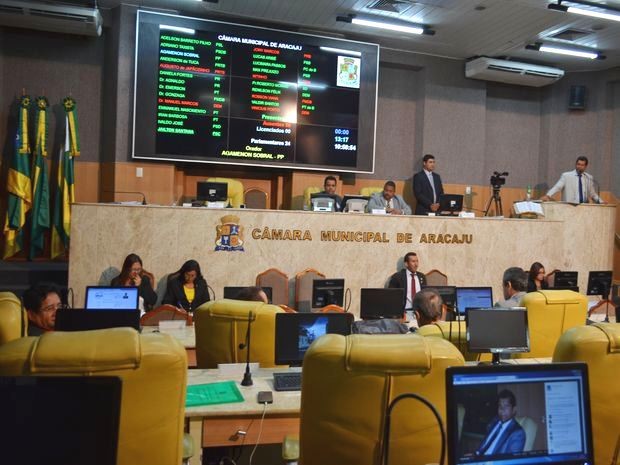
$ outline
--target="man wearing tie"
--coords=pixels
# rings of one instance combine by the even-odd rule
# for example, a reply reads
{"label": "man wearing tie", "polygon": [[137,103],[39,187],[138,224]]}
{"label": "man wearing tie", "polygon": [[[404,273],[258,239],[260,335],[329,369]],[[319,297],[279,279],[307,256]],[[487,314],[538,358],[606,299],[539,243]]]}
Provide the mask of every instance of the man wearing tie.
{"label": "man wearing tie", "polygon": [[589,203],[591,200],[596,203],[604,203],[596,192],[594,179],[590,174],[585,172],[588,165],[588,158],[584,156],[579,156],[576,161],[575,170],[563,173],[557,182],[540,200],[547,201],[552,200],[551,196],[562,190],[562,201],[578,204],[579,203]]}
{"label": "man wearing tie", "polygon": [[423,169],[414,175],[413,180],[413,185],[414,195],[417,200],[415,215],[426,215],[430,212],[437,212],[439,209],[439,197],[444,194],[441,178],[438,174],[434,173],[435,165],[435,157],[431,154],[426,154],[423,158]]}
{"label": "man wearing tie", "polygon": [[514,417],[516,414],[516,396],[509,390],[505,389],[498,393],[498,406],[497,415],[489,424],[487,430],[487,434],[476,451],[476,455],[491,455],[523,452],[526,436],[524,430]]}
{"label": "man wearing tie", "polygon": [[406,289],[404,307],[405,311],[413,311],[413,300],[416,294],[421,291],[422,287],[426,285],[425,275],[422,273],[417,271],[419,264],[419,259],[416,253],[410,252],[404,256],[404,269],[396,273],[391,276],[388,284],[388,288],[399,288]]}
{"label": "man wearing tie", "polygon": [[383,191],[372,194],[368,203],[368,210],[372,212],[372,210],[385,210],[386,213],[392,215],[411,215],[411,209],[401,196],[395,194],[396,184],[392,181],[387,181],[384,185]]}

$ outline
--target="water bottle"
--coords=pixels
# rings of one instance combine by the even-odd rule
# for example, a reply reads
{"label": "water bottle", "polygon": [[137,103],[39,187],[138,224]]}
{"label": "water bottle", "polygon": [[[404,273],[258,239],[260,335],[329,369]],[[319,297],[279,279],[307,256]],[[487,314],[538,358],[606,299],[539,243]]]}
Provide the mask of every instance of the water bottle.
{"label": "water bottle", "polygon": [[532,192],[531,185],[528,185],[527,187],[526,196],[526,200],[529,201],[531,200],[531,196]]}

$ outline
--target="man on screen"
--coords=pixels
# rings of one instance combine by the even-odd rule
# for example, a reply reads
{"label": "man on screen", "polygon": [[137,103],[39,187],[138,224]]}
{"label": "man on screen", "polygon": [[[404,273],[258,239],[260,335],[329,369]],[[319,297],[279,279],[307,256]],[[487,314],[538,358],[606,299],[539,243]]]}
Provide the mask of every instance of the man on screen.
{"label": "man on screen", "polygon": [[413,180],[413,187],[414,195],[417,201],[415,212],[416,215],[426,215],[430,212],[438,212],[440,206],[439,202],[440,196],[444,194],[441,178],[438,174],[434,173],[435,165],[435,157],[431,154],[426,154],[423,158],[423,169],[414,175]]}
{"label": "man on screen", "polygon": [[562,201],[573,203],[589,203],[591,200],[596,203],[604,203],[596,191],[594,178],[590,174],[585,172],[588,165],[588,158],[584,156],[579,156],[576,161],[575,170],[570,171],[563,173],[557,182],[540,200],[547,201],[552,200],[551,197],[558,192],[562,190]]}
{"label": "man on screen", "polygon": [[489,424],[487,428],[487,434],[476,451],[476,455],[489,455],[515,453],[523,452],[526,436],[524,430],[514,417],[517,411],[516,406],[516,396],[509,390],[505,389],[498,393],[498,405],[497,416]]}
{"label": "man on screen", "polygon": [[320,193],[323,193],[335,196],[336,201],[335,210],[340,211],[342,207],[342,199],[336,192],[337,185],[337,181],[336,177],[330,175],[324,178],[324,190]]}
{"label": "man on screen", "polygon": [[396,215],[411,215],[411,209],[401,196],[395,194],[396,186],[393,181],[387,181],[384,186],[383,191],[374,193],[370,198],[368,205],[368,210],[372,212],[372,210],[380,210],[384,209],[387,214]]}

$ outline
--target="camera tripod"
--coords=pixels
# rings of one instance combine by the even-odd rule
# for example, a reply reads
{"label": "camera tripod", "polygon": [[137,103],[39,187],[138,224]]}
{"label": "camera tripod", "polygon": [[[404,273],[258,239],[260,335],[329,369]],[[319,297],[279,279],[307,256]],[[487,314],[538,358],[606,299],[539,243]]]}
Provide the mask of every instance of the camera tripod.
{"label": "camera tripod", "polygon": [[492,196],[488,200],[484,212],[484,217],[489,216],[489,213],[492,203],[494,204],[495,212],[495,216],[503,216],[503,210],[502,201],[500,193],[501,186],[492,185],[493,191]]}

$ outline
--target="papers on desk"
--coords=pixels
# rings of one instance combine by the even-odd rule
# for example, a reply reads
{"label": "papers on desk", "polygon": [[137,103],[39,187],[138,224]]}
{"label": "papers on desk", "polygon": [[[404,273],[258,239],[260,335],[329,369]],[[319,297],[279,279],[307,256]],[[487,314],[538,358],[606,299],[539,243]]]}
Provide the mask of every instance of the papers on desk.
{"label": "papers on desk", "polygon": [[186,407],[221,404],[228,403],[244,402],[244,399],[234,381],[221,382],[193,385],[187,385]]}
{"label": "papers on desk", "polygon": [[524,214],[534,214],[545,217],[542,207],[542,204],[538,202],[526,201],[516,202],[513,205],[515,213],[519,215]]}

